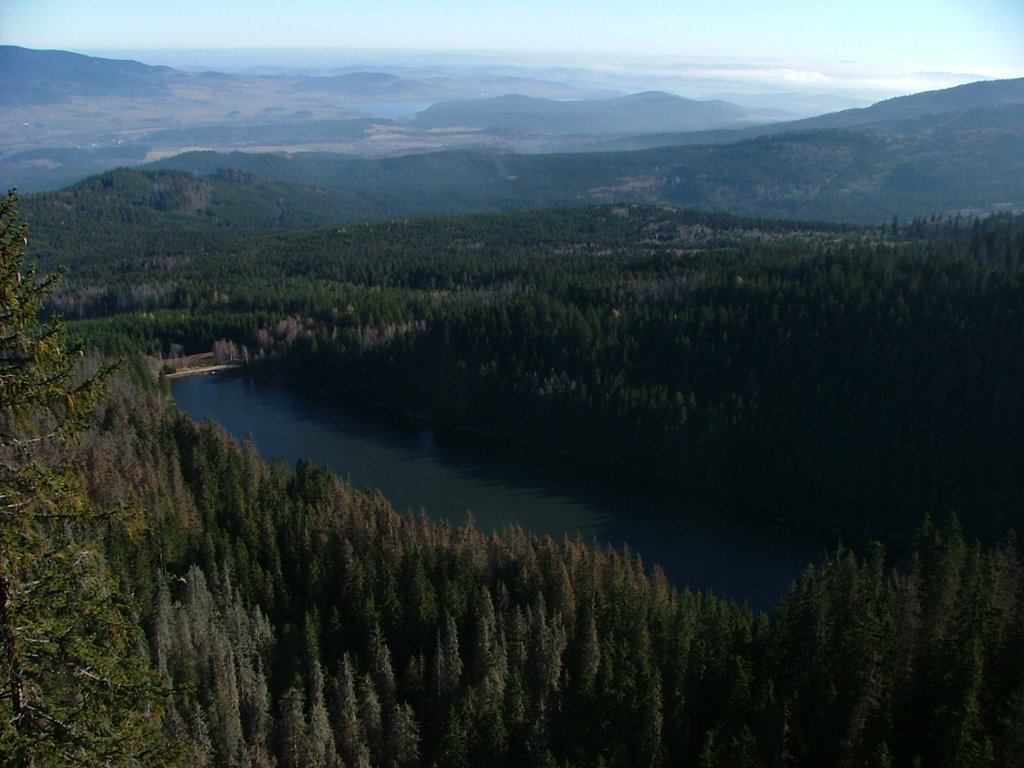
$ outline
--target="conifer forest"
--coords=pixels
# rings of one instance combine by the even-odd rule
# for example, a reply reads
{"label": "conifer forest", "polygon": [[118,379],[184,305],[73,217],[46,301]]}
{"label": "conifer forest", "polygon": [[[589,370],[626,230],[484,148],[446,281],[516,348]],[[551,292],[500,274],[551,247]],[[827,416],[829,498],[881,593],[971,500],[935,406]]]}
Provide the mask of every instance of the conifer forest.
{"label": "conifer forest", "polygon": [[[176,171],[118,170],[54,192],[4,197],[0,239],[0,764],[15,766],[258,766],[262,768],[461,766],[979,767],[1024,765],[1024,567],[1016,534],[1024,522],[1024,214],[934,216],[870,226],[762,219],[628,203],[330,224],[308,196],[295,208],[283,189],[237,171],[203,178]],[[252,376],[530,447],[539,461],[568,455],[600,472],[642,480],[837,534],[833,553],[794,577],[790,591],[768,612],[677,584],[626,548],[600,547],[580,536],[556,540],[513,528],[492,532],[412,514],[308,461],[269,463],[212,422],[196,423],[175,408],[167,378],[185,359],[205,353],[235,369],[217,375]]]}

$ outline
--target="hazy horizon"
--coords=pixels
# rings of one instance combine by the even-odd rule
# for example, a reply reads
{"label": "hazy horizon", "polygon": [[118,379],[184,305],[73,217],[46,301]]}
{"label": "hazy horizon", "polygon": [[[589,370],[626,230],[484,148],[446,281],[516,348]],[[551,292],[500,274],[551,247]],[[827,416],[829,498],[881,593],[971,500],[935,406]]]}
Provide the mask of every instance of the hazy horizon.
{"label": "hazy horizon", "polygon": [[[867,106],[893,98],[986,80],[1024,77],[1024,51],[1015,34],[1024,28],[1024,5],[1017,0],[909,0],[896,6],[881,0],[863,0],[855,7],[835,8],[817,1],[727,0],[699,9],[663,0],[638,0],[627,8],[570,1],[471,4],[463,0],[439,0],[430,6],[399,0],[354,6],[299,0],[284,5],[263,0],[181,0],[173,5],[142,0],[0,0],[0,44],[130,60],[196,73],[209,70],[247,77],[151,77],[164,85],[149,92],[112,90],[100,100],[71,89],[72,98],[38,101],[39,93],[62,93],[62,70],[42,67],[43,85],[28,70],[8,73],[12,94],[27,93],[23,104],[12,98],[1,127],[12,178],[25,188],[68,183],[113,163],[155,161],[187,150],[325,152],[372,158],[463,148],[532,153],[622,149],[622,137],[648,136],[628,148],[665,142],[670,135],[771,126]],[[671,105],[672,115],[609,104],[612,122],[562,120],[563,106],[547,105],[547,119],[489,122],[460,102],[508,96],[565,101],[604,99],[648,92],[719,104],[688,105],[667,99],[632,100]],[[418,118],[440,102],[454,102],[458,119]],[[395,76],[306,83],[303,79],[368,72]]]}
{"label": "hazy horizon", "polygon": [[639,0],[626,6],[570,0],[475,4],[460,0],[439,0],[429,5],[402,0],[381,0],[374,4],[322,3],[317,0],[294,0],[285,6],[269,0],[181,0],[173,4],[134,0],[99,0],[87,4],[71,0],[5,0],[0,11],[0,42],[37,48],[112,49],[330,48],[334,49],[561,52],[571,55],[727,56],[731,58],[806,61],[855,61],[872,66],[896,66],[912,71],[973,71],[988,77],[1007,77],[1024,70],[1024,50],[1018,39],[1024,25],[1024,7],[1016,0],[909,0],[894,4],[885,0],[870,0],[840,5],[812,0],[788,0],[782,4],[765,0],[728,0],[699,6],[662,0]]}
{"label": "hazy horizon", "polygon": [[410,71],[433,67],[511,68],[521,72],[585,73],[589,82],[612,91],[663,90],[692,98],[716,98],[746,92],[752,96],[781,93],[839,97],[839,102],[862,103],[979,80],[1024,76],[1024,48],[1018,41],[1024,26],[1024,5],[1017,0],[910,0],[898,4],[875,0],[840,6],[813,0],[790,0],[783,4],[761,0],[730,0],[695,7],[663,0],[638,0],[627,7],[566,0],[556,3],[533,0],[480,5],[458,0],[440,0],[429,5],[400,0],[354,5],[295,0],[286,6],[267,0],[181,0],[173,5],[137,0],[100,0],[87,4],[69,0],[6,0],[0,8],[0,43],[132,59],[179,68],[243,71],[256,68],[318,71],[382,67]]}
{"label": "hazy horizon", "polygon": [[502,94],[502,80],[534,79],[571,86],[578,93],[568,98],[589,98],[658,90],[693,99],[730,101],[754,109],[773,107],[791,112],[796,117],[867,105],[893,97],[946,88],[990,78],[981,72],[928,72],[842,61],[799,62],[790,60],[744,59],[722,56],[591,55],[529,51],[386,50],[303,48],[244,49],[120,48],[90,48],[71,52],[104,58],[133,60],[152,66],[166,66],[185,71],[212,71],[248,75],[301,74],[309,76],[325,76],[353,72],[382,71],[410,78],[458,78],[470,75],[493,81],[499,90],[481,96]]}

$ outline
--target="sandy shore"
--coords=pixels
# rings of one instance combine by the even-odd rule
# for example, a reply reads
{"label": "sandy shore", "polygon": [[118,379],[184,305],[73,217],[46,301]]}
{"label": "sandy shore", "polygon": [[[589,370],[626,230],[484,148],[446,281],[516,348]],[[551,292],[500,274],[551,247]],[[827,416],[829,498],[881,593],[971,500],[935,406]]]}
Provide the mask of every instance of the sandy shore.
{"label": "sandy shore", "polygon": [[241,367],[240,363],[231,363],[229,364],[220,364],[198,367],[193,367],[185,368],[166,374],[166,378],[170,379],[212,373],[223,370],[234,369]]}

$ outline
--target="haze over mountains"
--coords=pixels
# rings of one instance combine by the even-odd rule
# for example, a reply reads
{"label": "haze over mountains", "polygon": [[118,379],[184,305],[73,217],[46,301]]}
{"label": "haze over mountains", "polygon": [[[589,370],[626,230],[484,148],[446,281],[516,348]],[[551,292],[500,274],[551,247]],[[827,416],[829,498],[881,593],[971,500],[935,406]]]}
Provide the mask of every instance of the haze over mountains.
{"label": "haze over mountains", "polygon": [[370,157],[460,147],[523,151],[577,150],[596,138],[677,129],[694,130],[748,125],[755,116],[737,105],[692,100],[661,93],[638,97],[548,78],[471,73],[414,79],[379,71],[347,72],[324,77],[295,73],[256,76],[184,71],[62,52],[0,47],[0,69],[8,86],[0,99],[4,115],[2,171],[26,190],[57,186],[117,163],[135,164],[192,149],[267,151],[331,151]]}
{"label": "haze over mountains", "polygon": [[473,210],[499,210],[624,199],[761,215],[876,222],[900,216],[1024,209],[1024,80],[979,82],[798,120],[781,110],[748,107],[718,99],[689,99],[659,91],[616,93],[555,72],[506,74],[487,71],[406,76],[381,70],[311,74],[295,71],[261,76],[187,71],[56,51],[39,51],[0,46],[0,67],[6,86],[0,98],[0,180],[25,192],[57,188],[111,168],[147,163],[201,174],[229,167],[279,182],[318,187],[359,205],[338,204],[341,219]]}

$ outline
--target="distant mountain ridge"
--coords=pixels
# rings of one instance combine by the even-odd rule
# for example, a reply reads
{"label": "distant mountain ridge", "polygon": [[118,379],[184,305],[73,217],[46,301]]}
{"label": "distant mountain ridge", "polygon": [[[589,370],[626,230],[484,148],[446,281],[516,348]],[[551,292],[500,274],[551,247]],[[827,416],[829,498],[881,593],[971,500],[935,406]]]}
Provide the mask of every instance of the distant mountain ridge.
{"label": "distant mountain ridge", "polygon": [[870,123],[898,119],[910,119],[930,114],[981,108],[993,108],[1024,104],[1024,78],[976,82],[945,89],[892,98],[862,109],[848,110],[802,122],[843,122],[846,128],[860,116]]}
{"label": "distant mountain ridge", "polygon": [[921,134],[945,126],[951,127],[973,122],[975,127],[1005,127],[1012,130],[1017,124],[1016,116],[1024,102],[1024,78],[1007,80],[981,81],[947,89],[918,93],[882,101],[867,107],[850,109],[798,120],[780,121],[733,130],[652,133],[623,140],[612,140],[601,148],[608,150],[638,149],[659,146],[732,143],[761,136],[824,130],[867,130],[882,134]]}
{"label": "distant mountain ridge", "polygon": [[[155,166],[208,174],[226,166],[293,183],[316,184],[364,203],[354,218],[532,208],[620,200],[666,204],[704,210],[723,210],[755,216],[870,223],[938,214],[1024,211],[1024,79],[973,84],[946,92],[926,93],[815,119],[742,130],[694,133],[687,145],[670,140],[678,135],[633,137],[631,143],[654,142],[650,148],[592,153],[538,155],[450,152],[372,160],[315,155],[283,157],[198,153],[163,160]],[[498,114],[501,104],[543,112],[551,105],[541,100],[494,99],[477,105],[481,114]]]}
{"label": "distant mountain ridge", "polygon": [[[870,106],[802,120],[745,127],[744,109],[721,101],[697,102],[657,91],[599,98],[545,98],[518,93],[467,99],[449,82],[407,79],[378,70],[355,71],[325,77],[285,76],[258,77],[186,72],[52,51],[34,51],[0,46],[0,73],[6,85],[0,125],[0,183],[27,191],[56,188],[116,166],[152,165],[204,174],[235,168],[265,179],[325,189],[338,221],[461,211],[506,210],[622,200],[731,211],[748,215],[875,223],[891,219],[962,211],[983,213],[1024,208],[1024,79],[982,82],[892,99]],[[418,103],[416,117],[379,118],[360,110],[361,103]],[[431,91],[443,100],[425,108],[417,100]]]}
{"label": "distant mountain ridge", "polygon": [[621,201],[651,203],[709,211],[726,211],[750,216],[873,224],[883,224],[898,216],[903,219],[960,213],[976,214],[1024,210],[1024,143],[1020,131],[967,130],[945,135],[893,139],[868,132],[820,130],[759,137],[730,144],[667,147],[621,152],[528,155],[456,151],[370,160],[311,154],[286,157],[278,155],[191,153],[160,161],[153,166],[203,174],[234,167],[258,176],[320,187],[359,203],[355,211],[339,204],[338,222],[464,212],[517,210]]}
{"label": "distant mountain ridge", "polygon": [[0,72],[3,76],[3,86],[0,90],[0,107],[24,106],[59,103],[76,96],[96,97],[101,96],[114,96],[128,98],[148,96],[165,92],[168,78],[174,78],[176,71],[168,67],[147,65],[128,60],[111,60],[63,51],[35,51],[14,46],[0,46]]}
{"label": "distant mountain ridge", "polygon": [[949,122],[939,117],[983,110],[995,114],[1007,109],[1024,106],[1024,78],[1010,80],[982,81],[941,90],[924,92],[885,100],[864,108],[851,109],[779,125],[774,129],[791,130],[870,128],[885,132],[917,132],[923,121],[939,123]]}
{"label": "distant mountain ridge", "polygon": [[612,98],[581,101],[561,101],[516,95],[502,96],[488,99],[441,102],[415,115],[416,124],[428,128],[470,127],[485,130],[593,135],[632,133],[648,133],[669,130],[704,130],[749,124],[749,112],[740,106],[723,101],[698,101],[660,92],[647,92]]}
{"label": "distant mountain ridge", "polygon": [[297,81],[290,87],[293,92],[299,94],[334,94],[347,99],[396,100],[440,100],[452,97],[452,91],[446,85],[427,81],[412,80],[384,72],[365,71],[326,76],[307,77]]}

